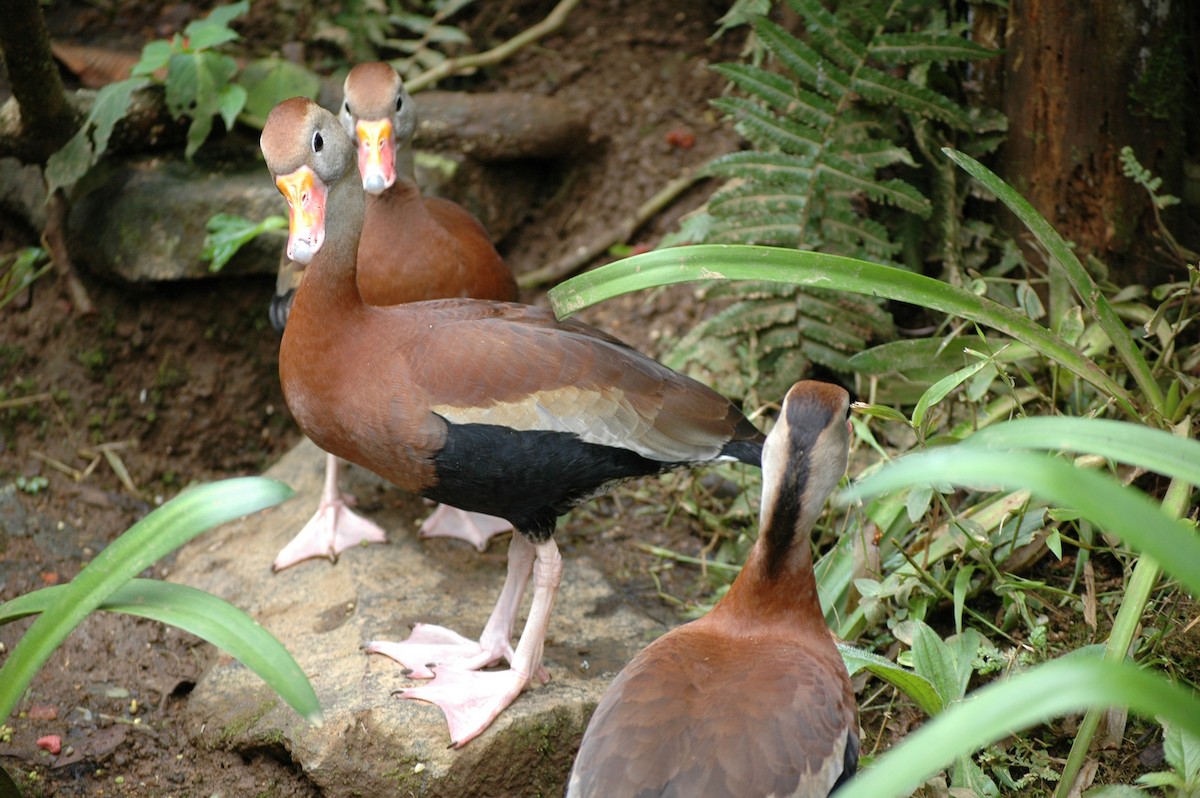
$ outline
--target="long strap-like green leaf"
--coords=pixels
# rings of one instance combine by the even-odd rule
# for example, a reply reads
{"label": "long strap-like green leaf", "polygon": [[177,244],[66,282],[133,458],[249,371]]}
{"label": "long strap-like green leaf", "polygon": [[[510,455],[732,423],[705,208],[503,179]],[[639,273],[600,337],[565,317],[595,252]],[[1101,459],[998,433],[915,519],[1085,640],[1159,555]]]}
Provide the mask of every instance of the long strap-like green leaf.
{"label": "long strap-like green leaf", "polygon": [[879,758],[878,762],[849,781],[838,793],[838,798],[897,798],[908,795],[926,779],[955,759],[1025,728],[1091,706],[1125,706],[1143,715],[1160,717],[1200,736],[1200,696],[1156,673],[1142,670],[1128,663],[1106,661],[1085,656],[1070,656],[1034,667],[1005,680],[988,685],[955,704]]}
{"label": "long strap-like green leaf", "polygon": [[188,489],[134,525],[96,556],[63,590],[58,601],[37,618],[0,668],[0,719],[7,718],[39,669],[73,629],[119,587],[176,548],[214,526],[277,504],[293,494],[289,487],[277,481],[256,477],[247,477],[221,481]]}
{"label": "long strap-like green leaf", "polygon": [[963,441],[964,445],[1016,449],[1064,450],[1084,454],[1096,454],[1112,460],[1141,467],[1168,477],[1181,479],[1194,485],[1200,485],[1200,442],[1139,424],[1113,420],[1058,416],[1039,416],[1011,420],[992,425],[975,432]]}
{"label": "long strap-like green leaf", "polygon": [[[321,709],[312,686],[296,661],[282,644],[256,621],[240,609],[216,596],[189,586],[148,579],[133,579],[120,587],[99,605],[98,609],[144,617],[182,629],[225,651],[260,676],[282,698],[309,722],[320,723]],[[41,589],[0,605],[0,625],[27,616],[47,611],[60,601],[70,584]]]}
{"label": "long strap-like green leaf", "polygon": [[929,277],[865,261],[828,254],[771,247],[740,245],[698,245],[664,249],[625,258],[563,282],[548,293],[552,305],[559,316],[567,316],[605,299],[643,289],[682,282],[702,280],[767,280],[853,292],[911,303],[980,323],[1025,343],[1113,397],[1129,415],[1139,418],[1130,394],[1087,357],[1045,327],[1000,304]]}
{"label": "long strap-like green leaf", "polygon": [[959,485],[984,485],[994,489],[1029,490],[1035,495],[1076,510],[1099,527],[1118,536],[1129,546],[1152,556],[1193,595],[1200,595],[1200,541],[1189,527],[1171,518],[1144,494],[1134,488],[1127,488],[1110,476],[1074,467],[1061,459],[1024,451],[1003,451],[960,445],[904,457],[844,492],[834,500],[842,503],[911,486],[943,482]]}

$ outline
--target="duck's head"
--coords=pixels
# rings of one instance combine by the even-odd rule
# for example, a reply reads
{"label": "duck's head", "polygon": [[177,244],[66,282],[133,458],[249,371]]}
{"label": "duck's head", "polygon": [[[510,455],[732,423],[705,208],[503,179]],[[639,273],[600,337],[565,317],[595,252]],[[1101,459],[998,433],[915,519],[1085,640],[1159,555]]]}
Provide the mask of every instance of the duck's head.
{"label": "duck's head", "polygon": [[395,183],[397,176],[397,150],[409,148],[415,131],[416,117],[414,105],[395,69],[383,62],[373,62],[358,65],[350,71],[344,83],[344,97],[339,116],[344,129],[357,144],[358,166],[364,189],[371,194],[380,194]]}

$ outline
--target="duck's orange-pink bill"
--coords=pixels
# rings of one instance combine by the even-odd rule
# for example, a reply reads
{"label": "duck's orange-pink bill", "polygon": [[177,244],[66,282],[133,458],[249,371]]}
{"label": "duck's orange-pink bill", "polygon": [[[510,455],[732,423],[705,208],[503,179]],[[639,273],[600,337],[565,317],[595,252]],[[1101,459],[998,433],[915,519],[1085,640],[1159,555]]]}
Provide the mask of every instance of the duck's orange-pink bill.
{"label": "duck's orange-pink bill", "polygon": [[276,185],[287,201],[289,208],[289,235],[287,247],[287,257],[300,265],[307,265],[323,244],[325,233],[325,212],[327,197],[327,188],[308,166],[303,166],[293,172],[276,178]]}
{"label": "duck's orange-pink bill", "polygon": [[396,179],[395,162],[395,146],[391,120],[386,118],[378,121],[359,120],[356,125],[356,132],[358,143],[358,167],[364,186],[369,193],[377,194],[392,186]]}

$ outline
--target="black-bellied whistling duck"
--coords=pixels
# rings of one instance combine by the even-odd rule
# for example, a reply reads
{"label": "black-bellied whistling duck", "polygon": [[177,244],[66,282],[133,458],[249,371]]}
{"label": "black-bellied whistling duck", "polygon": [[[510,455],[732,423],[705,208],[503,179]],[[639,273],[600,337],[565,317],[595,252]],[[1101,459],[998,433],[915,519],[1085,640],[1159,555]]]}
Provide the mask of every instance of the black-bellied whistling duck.
{"label": "black-bellied whistling duck", "polygon": [[[348,134],[357,142],[359,172],[368,195],[359,253],[358,288],[365,302],[374,305],[393,305],[407,302],[455,297],[516,301],[518,291],[512,272],[495,249],[480,221],[460,206],[448,200],[423,196],[415,181],[412,141],[416,126],[415,107],[395,69],[384,62],[358,64],[346,77],[340,119]],[[310,557],[335,557],[343,550],[365,542],[383,542],[386,534],[379,526],[351,511],[337,487],[338,459],[327,456],[326,477],[317,512],[300,533],[278,554],[273,566],[276,572]],[[421,526],[422,537],[460,537],[482,550],[493,535],[512,529],[505,520],[441,505]],[[270,314],[274,325],[282,331],[297,284],[295,266],[284,257]]]}
{"label": "black-bellied whistling duck", "polygon": [[[435,678],[431,684],[403,692],[404,696],[433,702],[445,711],[454,745],[462,745],[485,729],[542,669],[544,638],[563,567],[553,536],[557,516],[618,481],[696,463],[724,459],[759,465],[764,436],[728,400],[583,323],[556,320],[548,310],[511,303],[458,299],[378,307],[364,303],[355,282],[356,254],[365,203],[355,168],[354,145],[330,113],[298,97],[280,104],[270,113],[260,141],[267,165],[290,207],[289,257],[306,267],[280,347],[280,376],[285,398],[298,425],[319,447],[375,472],[404,489],[462,508],[501,516],[514,524],[505,586],[478,642],[423,624],[403,643],[370,642],[366,649],[400,660],[415,678]],[[510,641],[521,596],[532,572],[535,589],[526,625],[515,650]],[[508,670],[477,671],[502,659],[510,661]]]}
{"label": "black-bellied whistling duck", "polygon": [[799,382],[790,389],[762,453],[763,483],[759,538],[734,584],[708,615],[666,633],[638,654],[619,674],[600,701],[586,729],[568,785],[567,798],[633,798],[637,796],[675,796],[691,798],[754,798],[762,796],[824,797],[855,772],[858,752],[857,708],[846,669],[829,633],[818,600],[808,534],[845,469],[848,455],[848,395],[838,386],[816,382]]}

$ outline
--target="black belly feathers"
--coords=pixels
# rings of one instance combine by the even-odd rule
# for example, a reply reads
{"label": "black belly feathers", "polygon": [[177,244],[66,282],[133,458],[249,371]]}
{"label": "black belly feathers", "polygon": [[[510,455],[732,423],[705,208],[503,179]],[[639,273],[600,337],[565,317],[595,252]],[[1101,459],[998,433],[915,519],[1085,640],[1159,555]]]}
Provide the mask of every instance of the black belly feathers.
{"label": "black belly feathers", "polygon": [[[423,493],[428,498],[464,509],[504,517],[534,542],[544,541],[554,533],[556,517],[621,481],[651,475],[687,466],[690,462],[653,460],[629,449],[588,442],[568,431],[516,430],[504,426],[478,423],[449,424],[445,444],[434,456],[437,484]],[[761,458],[762,440],[733,440],[722,448],[721,457],[759,466]]]}

